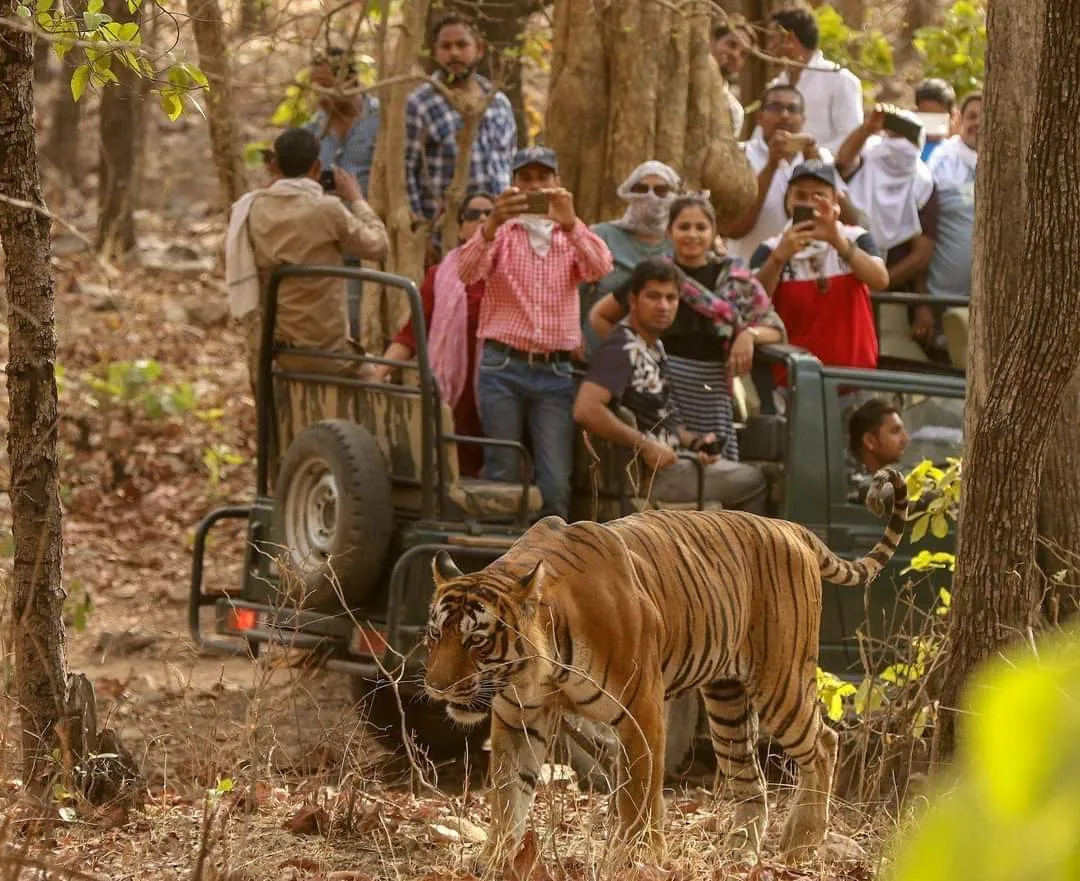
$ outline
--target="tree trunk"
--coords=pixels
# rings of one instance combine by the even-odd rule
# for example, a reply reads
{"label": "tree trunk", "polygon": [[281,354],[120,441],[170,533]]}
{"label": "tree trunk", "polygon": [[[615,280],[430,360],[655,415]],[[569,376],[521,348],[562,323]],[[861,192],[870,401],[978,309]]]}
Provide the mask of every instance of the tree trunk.
{"label": "tree trunk", "polygon": [[[99,167],[98,219],[96,247],[108,257],[123,255],[135,249],[136,245],[134,214],[142,119],[141,83],[137,75],[117,60],[112,68],[119,79],[118,83],[102,91],[100,115],[101,153]],[[125,0],[106,0],[105,11],[117,22],[141,21],[141,5],[132,15]]]}
{"label": "tree trunk", "polygon": [[[53,285],[50,270],[50,220],[43,212],[0,201],[0,239],[5,255],[5,275],[8,304],[9,350],[7,370],[9,405],[8,445],[14,552],[10,610],[15,656],[15,689],[21,716],[23,767],[26,782],[36,785],[49,775],[55,727],[64,712],[67,675],[63,621],[62,543],[57,444],[58,405],[54,368],[56,347]],[[31,35],[0,26],[0,194],[43,208],[35,143],[33,88],[33,41]],[[15,17],[16,0],[0,0],[0,20]]]}
{"label": "tree trunk", "polygon": [[[425,248],[430,229],[426,222],[414,225],[407,194],[403,157],[405,152],[405,131],[404,110],[408,96],[419,83],[404,78],[417,69],[415,63],[423,47],[429,0],[414,0],[406,5],[403,20],[396,29],[398,33],[393,48],[383,47],[384,57],[389,60],[386,78],[403,78],[384,90],[380,96],[382,103],[381,121],[369,187],[369,202],[385,223],[389,238],[388,270],[408,278],[419,279],[423,277]],[[368,352],[380,352],[410,315],[405,298],[398,291],[384,291],[378,296],[365,291],[361,314],[361,343]]]}
{"label": "tree trunk", "polygon": [[200,67],[209,81],[208,118],[213,155],[226,208],[236,201],[247,189],[247,179],[238,129],[234,115],[230,73],[224,25],[218,0],[188,0],[188,10],[197,47]]}
{"label": "tree trunk", "polygon": [[1050,587],[1047,606],[1052,623],[1074,616],[1080,607],[1080,461],[1076,453],[1080,440],[1080,372],[1073,376],[1059,407],[1050,441],[1040,489],[1039,533],[1042,540],[1040,565]]}
{"label": "tree trunk", "polygon": [[651,0],[626,0],[614,5],[558,0],[555,5],[555,38],[546,128],[547,141],[559,154],[562,181],[574,194],[578,214],[589,223],[616,217],[623,210],[616,194],[617,186],[638,163],[655,158],[680,170],[688,189],[708,188],[719,219],[738,216],[748,207],[756,192],[756,181],[733,134],[721,76],[710,51],[711,16],[709,0],[693,0],[681,9]]}
{"label": "tree trunk", "polygon": [[51,78],[51,74],[50,61],[52,53],[52,48],[49,42],[45,40],[39,40],[35,43],[34,52],[34,79],[36,83],[47,83]]}
{"label": "tree trunk", "polygon": [[[75,45],[64,56],[60,65],[61,84],[57,87],[51,109],[51,120],[42,157],[60,171],[70,183],[76,183],[81,180],[82,172],[79,161],[80,140],[78,134],[84,100],[76,103],[69,88],[73,70],[85,60],[82,48]],[[81,15],[85,10],[85,0],[68,0],[63,6],[69,15]]]}
{"label": "tree trunk", "polygon": [[266,26],[266,0],[240,0],[240,17],[238,29],[240,33],[245,35],[264,30]]}
{"label": "tree trunk", "polygon": [[956,716],[964,685],[973,669],[1010,641],[1029,637],[1038,620],[1039,580],[1035,549],[1040,479],[1061,398],[1080,358],[1080,242],[1073,233],[1080,221],[1080,183],[1070,171],[1080,162],[1080,149],[1067,135],[1073,124],[1067,92],[1080,72],[1070,35],[1080,24],[1080,0],[1031,0],[1024,4],[990,4],[987,90],[978,183],[972,325],[969,393],[965,423],[967,444],[958,554],[942,702],[941,750],[948,755],[955,742]]}

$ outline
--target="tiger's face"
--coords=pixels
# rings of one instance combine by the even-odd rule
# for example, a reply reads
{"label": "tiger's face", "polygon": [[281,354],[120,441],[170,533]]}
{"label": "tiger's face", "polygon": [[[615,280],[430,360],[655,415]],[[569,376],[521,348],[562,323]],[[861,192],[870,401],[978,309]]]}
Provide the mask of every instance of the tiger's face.
{"label": "tiger's face", "polygon": [[430,698],[447,703],[447,715],[458,723],[472,725],[483,721],[490,710],[495,696],[507,688],[528,664],[531,653],[519,629],[520,613],[531,608],[529,597],[541,570],[539,565],[524,580],[496,579],[485,572],[464,576],[445,552],[440,552],[432,563],[436,589],[430,609],[428,627],[425,637],[427,652],[425,688]]}

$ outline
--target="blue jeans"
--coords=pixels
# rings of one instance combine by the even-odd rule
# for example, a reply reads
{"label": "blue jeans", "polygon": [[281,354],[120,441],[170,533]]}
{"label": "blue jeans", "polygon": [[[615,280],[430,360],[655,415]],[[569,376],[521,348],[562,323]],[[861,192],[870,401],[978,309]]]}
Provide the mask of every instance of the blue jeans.
{"label": "blue jeans", "polygon": [[[535,362],[531,364],[485,344],[478,372],[478,405],[485,437],[523,442],[525,425],[529,428],[536,474],[536,483],[543,497],[542,515],[555,514],[565,519],[569,516],[570,484],[573,462],[574,423],[572,414],[575,394],[572,366],[569,362],[553,363]],[[484,475],[488,480],[520,482],[521,459],[517,451],[486,447]]]}

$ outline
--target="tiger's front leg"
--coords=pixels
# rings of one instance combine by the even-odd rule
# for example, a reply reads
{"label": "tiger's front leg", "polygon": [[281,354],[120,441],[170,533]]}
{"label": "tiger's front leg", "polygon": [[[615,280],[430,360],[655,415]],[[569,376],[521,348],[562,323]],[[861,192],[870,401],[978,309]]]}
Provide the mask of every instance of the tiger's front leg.
{"label": "tiger's front leg", "polygon": [[497,699],[492,716],[489,799],[492,821],[488,840],[481,857],[482,865],[488,869],[500,867],[514,856],[524,833],[528,814],[533,802],[541,767],[546,758],[551,740],[556,713],[553,707],[544,707],[524,711],[515,707],[509,712],[507,702]]}
{"label": "tiger's front leg", "polygon": [[665,858],[663,785],[666,736],[662,680],[654,683],[640,687],[637,697],[616,725],[621,744],[617,804],[620,833],[632,852],[644,848],[654,860]]}

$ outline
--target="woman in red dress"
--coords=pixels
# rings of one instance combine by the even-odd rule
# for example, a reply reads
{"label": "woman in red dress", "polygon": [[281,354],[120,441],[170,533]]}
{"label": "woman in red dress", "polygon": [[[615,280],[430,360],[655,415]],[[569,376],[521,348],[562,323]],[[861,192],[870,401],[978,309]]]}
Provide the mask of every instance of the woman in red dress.
{"label": "woman in red dress", "polygon": [[[480,304],[484,294],[484,281],[465,286],[460,280],[457,272],[459,248],[494,210],[494,198],[485,193],[477,193],[466,199],[459,212],[459,247],[448,252],[441,262],[429,268],[420,288],[425,325],[428,330],[428,346],[429,360],[442,400],[452,408],[455,433],[472,437],[483,437],[474,394],[477,349],[476,338]],[[388,359],[403,361],[414,357],[415,338],[411,320],[400,331],[382,355]],[[463,476],[478,476],[483,462],[482,446],[476,444],[457,444],[459,467]],[[386,382],[393,368],[389,364],[376,367],[376,380]]]}

